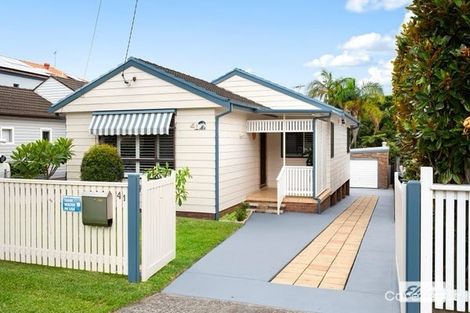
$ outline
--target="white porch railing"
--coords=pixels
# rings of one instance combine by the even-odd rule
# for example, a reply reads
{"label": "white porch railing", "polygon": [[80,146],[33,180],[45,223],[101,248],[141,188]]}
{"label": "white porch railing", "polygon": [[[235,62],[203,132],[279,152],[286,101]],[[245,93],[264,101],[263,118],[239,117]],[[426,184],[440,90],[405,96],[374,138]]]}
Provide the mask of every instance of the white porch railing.
{"label": "white porch railing", "polygon": [[312,190],[313,171],[311,166],[283,166],[277,178],[277,209],[279,214],[281,205],[283,200],[285,196],[298,196],[311,197],[313,193]]}
{"label": "white porch railing", "polygon": [[246,124],[246,131],[249,133],[278,133],[284,131],[284,122],[285,124],[285,132],[313,132],[312,123],[312,119],[296,119],[288,120],[274,119],[272,120],[248,120]]}

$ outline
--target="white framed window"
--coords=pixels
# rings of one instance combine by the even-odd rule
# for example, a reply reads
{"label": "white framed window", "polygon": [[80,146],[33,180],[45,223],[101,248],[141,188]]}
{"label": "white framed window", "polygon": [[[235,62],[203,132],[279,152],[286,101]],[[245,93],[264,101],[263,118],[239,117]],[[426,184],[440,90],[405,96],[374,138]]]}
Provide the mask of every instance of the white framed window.
{"label": "white framed window", "polygon": [[48,128],[41,128],[40,131],[40,139],[47,140],[47,141],[51,141],[52,135],[52,129]]}
{"label": "white framed window", "polygon": [[0,127],[0,143],[9,144],[14,144],[14,128],[12,127]]}

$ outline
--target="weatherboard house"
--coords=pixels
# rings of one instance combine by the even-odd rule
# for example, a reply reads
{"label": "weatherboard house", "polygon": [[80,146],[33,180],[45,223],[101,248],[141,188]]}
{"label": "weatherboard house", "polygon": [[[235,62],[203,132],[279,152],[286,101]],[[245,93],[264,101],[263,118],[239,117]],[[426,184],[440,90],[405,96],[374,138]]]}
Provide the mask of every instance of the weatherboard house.
{"label": "weatherboard house", "polygon": [[66,118],[66,135],[74,139],[75,155],[67,165],[67,179],[79,179],[81,159],[91,145],[101,142],[117,146],[127,173],[143,172],[157,164],[167,163],[174,168],[189,167],[193,177],[188,183],[189,200],[178,209],[178,215],[217,218],[244,200],[260,208],[313,212],[338,201],[349,193],[349,148],[351,129],[358,128],[358,121],[346,112],[236,68],[211,83],[137,58],[130,58],[128,61],[52,105],[49,112],[64,114]]}

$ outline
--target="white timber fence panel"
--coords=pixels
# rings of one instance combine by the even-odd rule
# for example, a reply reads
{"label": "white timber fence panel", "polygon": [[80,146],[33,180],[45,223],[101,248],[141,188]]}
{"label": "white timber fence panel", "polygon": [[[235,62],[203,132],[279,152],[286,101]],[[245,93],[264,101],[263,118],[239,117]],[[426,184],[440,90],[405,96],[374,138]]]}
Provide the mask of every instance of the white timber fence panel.
{"label": "white timber fence panel", "polygon": [[143,281],[147,280],[154,274],[169,262],[175,258],[176,252],[176,214],[175,191],[175,173],[173,172],[171,176],[162,179],[154,180],[149,180],[144,176],[141,181],[141,203],[142,231],[141,235],[142,245],[142,252],[141,275]]}
{"label": "white timber fence panel", "polygon": [[[72,181],[58,181],[15,179],[0,179],[0,259],[19,262],[119,274],[127,274],[127,191],[127,183],[111,183]],[[82,223],[82,212],[68,212],[61,209],[61,201],[63,196],[78,196],[88,193],[97,192],[111,193],[112,201],[112,223],[110,227],[87,226]]]}
{"label": "white timber fence panel", "polygon": [[[470,311],[469,299],[470,279],[468,272],[470,265],[470,251],[469,230],[470,216],[469,212],[470,190],[470,185],[437,184],[433,182],[433,169],[425,166],[421,171],[421,283],[427,286],[434,284],[434,288],[422,288],[421,296],[434,298],[434,308],[439,309],[454,310],[460,312]],[[421,313],[432,312],[433,308],[432,301],[421,301]]]}
{"label": "white timber fence panel", "polygon": [[[395,188],[394,192],[395,198],[395,249],[396,265],[398,280],[400,282],[406,282],[406,183],[402,183],[399,178],[399,173],[397,172],[395,173],[394,184]],[[405,303],[401,301],[400,305],[400,309],[402,313],[406,313]],[[403,285],[399,283],[399,288],[403,288]],[[400,290],[400,294],[403,294],[404,290]]]}

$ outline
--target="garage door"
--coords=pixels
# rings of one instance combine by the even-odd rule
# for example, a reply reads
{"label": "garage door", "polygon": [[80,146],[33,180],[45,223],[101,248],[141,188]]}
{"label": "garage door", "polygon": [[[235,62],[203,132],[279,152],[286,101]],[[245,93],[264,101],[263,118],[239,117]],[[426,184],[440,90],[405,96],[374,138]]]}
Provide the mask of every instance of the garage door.
{"label": "garage door", "polygon": [[361,160],[358,159],[350,161],[350,187],[369,188],[378,188],[378,160]]}

